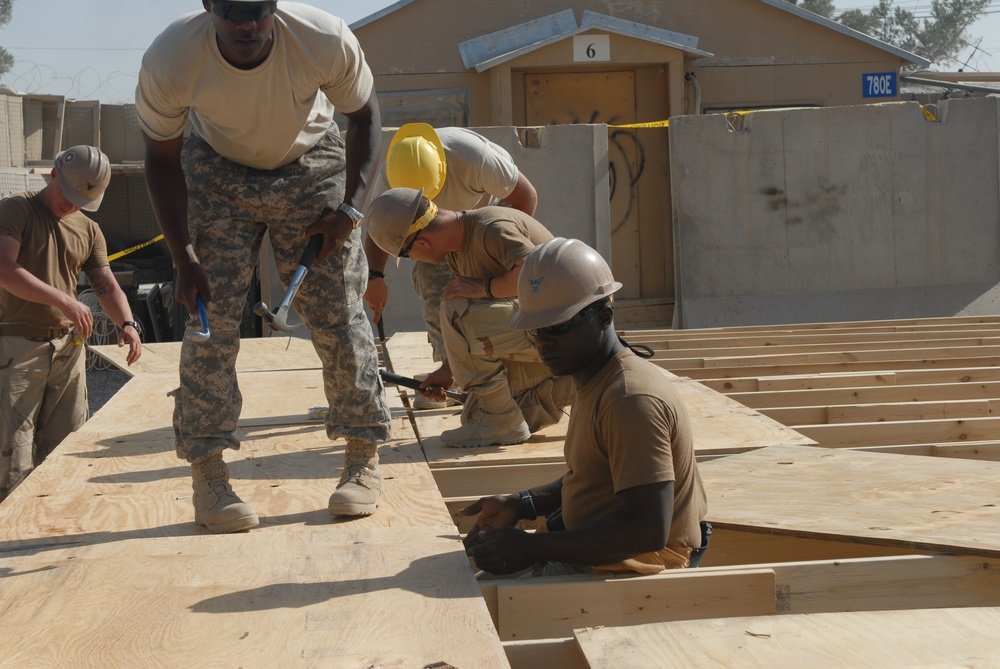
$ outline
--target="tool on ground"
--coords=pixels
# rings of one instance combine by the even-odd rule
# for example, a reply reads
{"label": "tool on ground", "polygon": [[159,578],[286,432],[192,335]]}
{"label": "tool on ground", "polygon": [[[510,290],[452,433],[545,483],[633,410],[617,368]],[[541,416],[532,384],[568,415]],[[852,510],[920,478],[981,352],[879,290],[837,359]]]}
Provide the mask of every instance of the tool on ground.
{"label": "tool on ground", "polygon": [[323,243],[323,237],[320,233],[311,237],[300,259],[299,264],[284,296],[281,302],[272,314],[263,300],[255,304],[253,310],[269,327],[280,332],[291,332],[294,328],[287,323],[288,312],[290,304]]}
{"label": "tool on ground", "polygon": [[[426,390],[426,388],[421,388],[421,381],[413,378],[403,376],[384,370],[378,370],[384,382],[393,384],[417,390]],[[467,394],[448,389],[444,389],[445,394],[448,398],[464,404],[467,398]]]}
{"label": "tool on ground", "polygon": [[196,339],[203,340],[208,340],[211,336],[211,332],[208,320],[207,312],[203,301],[200,295],[196,295],[196,300],[197,308],[201,321],[202,331],[192,331],[191,336]]}

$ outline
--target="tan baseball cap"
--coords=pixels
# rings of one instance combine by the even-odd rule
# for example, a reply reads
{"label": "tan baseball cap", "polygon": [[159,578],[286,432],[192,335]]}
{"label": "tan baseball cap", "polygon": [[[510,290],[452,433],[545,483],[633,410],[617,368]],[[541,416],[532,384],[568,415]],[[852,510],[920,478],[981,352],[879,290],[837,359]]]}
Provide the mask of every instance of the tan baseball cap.
{"label": "tan baseball cap", "polygon": [[77,145],[62,152],[56,157],[55,168],[60,184],[63,196],[72,203],[85,211],[93,212],[98,210],[111,178],[110,162],[107,156],[97,148],[85,145]]}

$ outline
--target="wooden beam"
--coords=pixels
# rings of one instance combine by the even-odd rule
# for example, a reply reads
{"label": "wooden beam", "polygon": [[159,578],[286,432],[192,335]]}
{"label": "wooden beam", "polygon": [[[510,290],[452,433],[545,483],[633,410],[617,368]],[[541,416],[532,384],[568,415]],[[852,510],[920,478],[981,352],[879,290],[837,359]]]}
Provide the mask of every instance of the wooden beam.
{"label": "wooden beam", "polygon": [[794,407],[799,406],[825,406],[909,402],[943,401],[969,399],[1000,399],[1000,382],[936,383],[908,385],[838,388],[737,393],[729,393],[729,397],[749,407],[757,409]]}
{"label": "wooden beam", "polygon": [[776,613],[774,572],[767,569],[750,569],[710,574],[696,570],[678,570],[659,576],[656,589],[650,589],[646,578],[555,577],[540,579],[512,579],[497,582],[498,632],[502,641],[564,637],[583,626],[613,624],[640,624],[644,622]]}

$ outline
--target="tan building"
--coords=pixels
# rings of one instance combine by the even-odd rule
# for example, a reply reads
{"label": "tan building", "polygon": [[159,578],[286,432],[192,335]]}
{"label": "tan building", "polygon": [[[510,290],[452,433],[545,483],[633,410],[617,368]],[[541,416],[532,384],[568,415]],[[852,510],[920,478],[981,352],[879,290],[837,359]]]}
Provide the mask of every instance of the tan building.
{"label": "tan building", "polygon": [[[420,119],[435,125],[485,126],[496,125],[533,126],[572,123],[606,123],[610,126],[661,122],[678,115],[793,106],[838,106],[898,100],[901,67],[929,65],[928,61],[779,0],[635,0],[614,2],[543,0],[513,3],[478,0],[403,0],[353,25],[375,74],[385,127]],[[669,155],[666,130],[610,127],[609,132],[611,203],[609,224],[614,272],[625,284],[623,297],[650,310],[651,320],[668,318],[674,291]]]}

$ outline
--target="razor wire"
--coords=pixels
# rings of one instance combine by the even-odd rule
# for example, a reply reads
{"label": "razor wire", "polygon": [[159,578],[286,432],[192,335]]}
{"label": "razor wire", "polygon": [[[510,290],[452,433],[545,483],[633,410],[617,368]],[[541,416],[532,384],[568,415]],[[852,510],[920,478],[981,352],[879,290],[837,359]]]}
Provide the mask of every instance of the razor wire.
{"label": "razor wire", "polygon": [[117,342],[117,327],[114,323],[106,314],[93,290],[87,289],[79,293],[78,300],[90,308],[93,318],[93,326],[91,336],[85,341],[88,348],[87,353],[86,367],[87,371],[99,371],[111,368],[113,364],[90,350],[90,346],[110,344]]}

